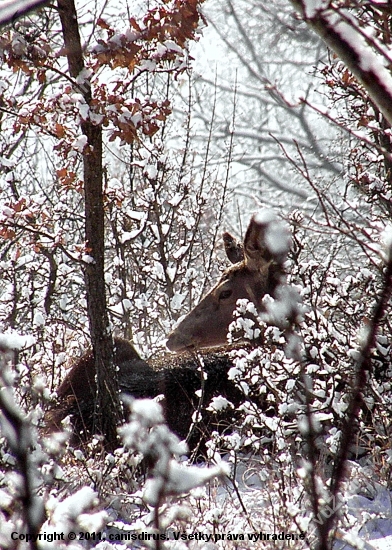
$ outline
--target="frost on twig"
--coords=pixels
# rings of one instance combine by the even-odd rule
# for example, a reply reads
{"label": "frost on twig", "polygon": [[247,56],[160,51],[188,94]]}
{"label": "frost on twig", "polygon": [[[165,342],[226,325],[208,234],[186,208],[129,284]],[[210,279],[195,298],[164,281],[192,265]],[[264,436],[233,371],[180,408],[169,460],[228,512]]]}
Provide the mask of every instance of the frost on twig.
{"label": "frost on twig", "polygon": [[[33,535],[38,533],[43,521],[43,500],[37,496],[36,489],[39,484],[36,474],[36,470],[32,451],[33,437],[32,439],[33,429],[25,415],[15,401],[13,391],[13,375],[9,365],[9,352],[21,349],[28,343],[28,338],[14,334],[1,334],[0,341],[0,431],[4,436],[16,463],[18,473],[20,477],[20,488],[18,494],[22,507],[23,521],[25,525],[25,530]],[[38,549],[36,540],[30,540],[30,546],[32,550]]]}
{"label": "frost on twig", "polygon": [[316,448],[315,441],[318,431],[310,407],[311,382],[310,381],[305,389],[307,397],[307,427],[302,431],[309,443],[309,452],[310,458],[308,476],[310,484],[309,493],[312,501],[313,511],[316,519],[321,517],[322,521],[317,521],[317,550],[328,550],[329,546],[330,535],[335,525],[337,513],[341,507],[339,499],[347,473],[347,466],[351,445],[355,437],[359,415],[363,404],[363,395],[369,380],[369,376],[372,372],[372,353],[376,345],[377,332],[385,315],[392,292],[392,259],[390,238],[385,238],[386,251],[380,255],[386,259],[382,288],[372,314],[366,326],[362,331],[361,346],[355,357],[354,373],[351,383],[351,389],[342,422],[336,456],[333,466],[329,489],[329,497],[321,494],[320,487],[315,470],[315,456]]}
{"label": "frost on twig", "polygon": [[388,121],[392,123],[392,77],[385,65],[390,62],[388,51],[381,48],[372,38],[371,29],[362,29],[357,19],[348,12],[330,2],[318,2],[315,7],[314,3],[303,0],[291,0],[292,4],[301,12],[303,18],[311,27],[340,58],[363,85],[367,90],[370,96]]}
{"label": "frost on twig", "polygon": [[388,261],[385,267],[383,279],[383,287],[381,293],[375,306],[372,318],[369,320],[355,368],[355,375],[352,386],[352,390],[350,404],[346,415],[346,419],[342,431],[342,436],[340,454],[335,464],[334,471],[332,490],[337,492],[344,476],[344,464],[348,454],[350,442],[353,436],[352,430],[354,421],[357,419],[360,408],[362,404],[362,393],[367,383],[368,374],[372,372],[372,351],[375,347],[377,331],[384,316],[392,293],[392,262],[391,247],[388,242],[389,247],[387,254]]}
{"label": "frost on twig", "polygon": [[136,400],[128,400],[131,412],[130,421],[118,430],[125,445],[142,454],[151,467],[150,474],[143,491],[143,501],[154,509],[154,529],[159,533],[162,529],[160,514],[160,508],[167,497],[176,497],[204,484],[216,477],[222,477],[228,474],[227,465],[221,462],[217,465],[211,468],[192,466],[185,466],[179,463],[178,458],[187,451],[187,445],[171,432],[164,422],[162,408],[160,404],[152,400],[146,399]]}

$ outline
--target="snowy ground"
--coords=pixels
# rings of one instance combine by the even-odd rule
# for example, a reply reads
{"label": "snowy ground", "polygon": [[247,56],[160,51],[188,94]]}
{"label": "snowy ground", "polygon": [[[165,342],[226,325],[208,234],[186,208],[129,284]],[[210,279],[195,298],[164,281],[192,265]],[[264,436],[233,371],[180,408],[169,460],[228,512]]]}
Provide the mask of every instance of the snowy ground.
{"label": "snowy ground", "polygon": [[[369,484],[368,491],[362,487],[358,494],[349,494],[358,486],[355,478],[347,488],[348,495],[341,507],[340,512],[345,529],[338,530],[333,550],[392,550],[392,493],[377,483]],[[266,502],[266,488],[261,486],[260,479],[257,474],[247,478],[246,487],[243,482],[246,468],[239,464],[237,480],[242,501],[250,516],[259,528],[264,523],[266,530],[274,531],[274,527],[269,523]],[[210,509],[205,514],[214,514],[218,510],[224,511],[225,517],[231,519],[221,528],[217,525],[217,530],[235,533],[241,532],[246,533],[250,530],[244,518],[231,484],[220,484],[209,496],[214,495],[214,502]],[[181,541],[177,542],[173,541],[169,542],[170,548],[215,549],[232,548],[232,543],[225,541],[212,542],[194,541],[190,544],[185,545]],[[114,521],[109,532],[116,533],[139,530],[147,517],[132,524]],[[198,518],[196,511],[192,529],[186,529],[187,532],[208,532],[207,522],[203,525],[203,515]],[[247,541],[244,546],[233,546],[233,548],[270,548],[275,547],[274,543],[251,542]],[[131,548],[141,548],[136,542]],[[353,467],[355,472],[359,468],[354,462]],[[200,494],[205,489],[200,488]],[[301,548],[307,547],[300,544]]]}

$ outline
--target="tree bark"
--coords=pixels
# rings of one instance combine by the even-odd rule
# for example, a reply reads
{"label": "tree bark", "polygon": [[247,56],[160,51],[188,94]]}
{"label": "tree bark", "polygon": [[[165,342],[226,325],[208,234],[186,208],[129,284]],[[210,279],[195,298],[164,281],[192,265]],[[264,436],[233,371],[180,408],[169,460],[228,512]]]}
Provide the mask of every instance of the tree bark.
{"label": "tree bark", "polygon": [[[115,448],[117,441],[116,427],[122,415],[119,397],[117,374],[114,363],[113,343],[106,306],[104,271],[104,248],[105,238],[103,188],[103,163],[102,130],[101,126],[92,124],[88,119],[81,123],[82,133],[88,138],[83,157],[84,190],[85,196],[85,239],[91,261],[86,263],[85,270],[86,295],[91,338],[97,379],[97,391],[94,415],[96,432],[104,434],[109,448]],[[70,76],[76,79],[85,66],[76,10],[74,0],[58,0],[59,11]],[[77,90],[82,92],[87,105],[91,103],[91,84],[86,79]]]}

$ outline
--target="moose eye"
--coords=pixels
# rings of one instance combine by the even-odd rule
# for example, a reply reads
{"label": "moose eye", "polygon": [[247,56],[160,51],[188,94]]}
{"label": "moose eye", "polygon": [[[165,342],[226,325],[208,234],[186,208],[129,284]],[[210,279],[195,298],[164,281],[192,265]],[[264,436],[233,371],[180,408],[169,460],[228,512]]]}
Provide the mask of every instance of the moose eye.
{"label": "moose eye", "polygon": [[226,289],[228,290],[223,290],[219,295],[219,300],[224,300],[230,297],[231,296],[233,291],[230,289]]}

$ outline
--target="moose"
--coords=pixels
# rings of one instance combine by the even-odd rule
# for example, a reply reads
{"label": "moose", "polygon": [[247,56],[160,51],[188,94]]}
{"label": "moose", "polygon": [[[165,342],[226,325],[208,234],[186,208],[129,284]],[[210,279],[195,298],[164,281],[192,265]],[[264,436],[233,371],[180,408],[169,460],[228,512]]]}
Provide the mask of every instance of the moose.
{"label": "moose", "polygon": [[[289,247],[288,235],[284,227],[275,219],[274,215],[268,211],[252,217],[246,232],[243,246],[237,242],[229,233],[223,233],[223,240],[227,257],[234,264],[224,271],[219,281],[191,312],[187,315],[174,331],[169,335],[166,345],[170,351],[181,352],[187,349],[198,349],[218,346],[226,344],[229,325],[233,320],[233,313],[236,308],[238,300],[245,298],[254,303],[258,310],[262,310],[262,299],[267,294],[274,296],[277,287],[280,283],[284,274],[284,264]],[[274,237],[279,241],[274,243]]]}
{"label": "moose", "polygon": [[[246,232],[243,245],[228,233],[222,234],[227,257],[234,264],[225,270],[218,282],[178,325],[167,338],[167,349],[181,355],[171,356],[167,365],[153,366],[144,361],[129,342],[115,337],[115,362],[118,367],[118,376],[120,391],[138,398],[154,398],[163,393],[166,421],[173,432],[183,439],[187,439],[190,448],[195,448],[203,437],[212,429],[224,430],[230,423],[227,414],[221,419],[206,409],[214,396],[222,395],[232,403],[235,409],[244,401],[244,395],[234,381],[228,379],[227,374],[233,363],[228,353],[222,350],[208,351],[202,354],[204,379],[200,370],[200,361],[193,352],[227,344],[227,335],[238,300],[245,298],[254,303],[257,309],[262,310],[262,298],[267,294],[274,295],[284,276],[284,264],[289,246],[288,233],[269,211],[252,217]],[[93,432],[93,416],[96,388],[93,357],[91,349],[75,362],[57,391],[58,403],[49,414],[49,425],[51,430],[59,429],[64,418],[70,415],[74,431],[74,442],[84,442]],[[197,426],[192,422],[192,415],[197,410],[202,414]],[[202,396],[198,397],[195,392],[202,388]]]}

